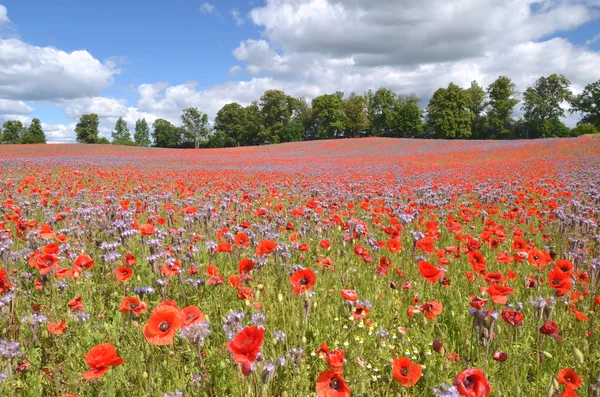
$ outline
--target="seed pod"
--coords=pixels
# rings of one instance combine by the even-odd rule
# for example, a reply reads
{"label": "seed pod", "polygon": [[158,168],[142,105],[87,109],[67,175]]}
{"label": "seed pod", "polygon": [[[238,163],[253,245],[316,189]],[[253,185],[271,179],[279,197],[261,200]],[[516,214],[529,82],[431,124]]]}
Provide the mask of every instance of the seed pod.
{"label": "seed pod", "polygon": [[544,351],[542,352],[545,357],[549,358],[553,358],[553,356],[548,352]]}
{"label": "seed pod", "polygon": [[584,361],[584,356],[582,352],[576,347],[573,347],[573,354],[575,358],[579,363],[579,364],[583,364],[585,360]]}

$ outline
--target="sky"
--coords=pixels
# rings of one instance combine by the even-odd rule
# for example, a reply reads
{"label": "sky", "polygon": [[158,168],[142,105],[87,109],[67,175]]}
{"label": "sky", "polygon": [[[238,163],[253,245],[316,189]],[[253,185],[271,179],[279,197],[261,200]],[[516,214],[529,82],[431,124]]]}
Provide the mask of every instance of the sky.
{"label": "sky", "polygon": [[[501,75],[511,77],[521,92],[534,83],[537,78],[554,73],[564,74],[572,83],[573,92],[581,92],[586,85],[600,79],[600,0],[261,0],[249,1],[227,0],[200,1],[190,0],[0,0],[0,123],[17,118],[27,124],[35,117],[41,120],[49,142],[75,142],[74,128],[81,114],[96,113],[101,117],[100,134],[108,138],[118,117],[123,117],[132,131],[136,120],[145,117],[149,124],[161,117],[178,124],[182,108],[196,107],[213,118],[222,106],[233,101],[245,105],[257,99],[268,89],[280,89],[293,96],[309,98],[337,91],[360,93],[385,86],[400,94],[418,94],[424,107],[435,90],[452,82],[467,88],[473,80],[485,87]],[[571,126],[578,121],[577,115],[569,115],[564,121]]]}

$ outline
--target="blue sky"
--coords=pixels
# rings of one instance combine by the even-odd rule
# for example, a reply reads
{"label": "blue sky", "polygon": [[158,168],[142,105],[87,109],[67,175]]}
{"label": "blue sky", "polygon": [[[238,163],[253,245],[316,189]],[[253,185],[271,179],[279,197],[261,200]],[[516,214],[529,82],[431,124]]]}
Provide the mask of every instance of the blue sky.
{"label": "blue sky", "polygon": [[[51,141],[73,141],[73,125],[82,113],[95,112],[101,116],[101,135],[108,136],[117,117],[123,117],[132,128],[136,119],[144,117],[151,122],[159,116],[177,122],[182,107],[194,106],[214,117],[220,106],[233,101],[245,104],[259,98],[265,89],[281,89],[292,95],[310,98],[339,90],[349,93],[386,86],[399,93],[415,93],[426,103],[434,90],[452,81],[466,87],[474,79],[485,87],[500,75],[508,75],[522,91],[542,75],[561,72],[571,80],[574,92],[600,78],[600,8],[596,0],[431,0],[427,2],[380,0],[266,0],[262,1],[124,0],[0,0],[0,121],[18,118],[27,123],[33,116],[42,119]],[[577,120],[572,116],[567,122],[573,124]]]}

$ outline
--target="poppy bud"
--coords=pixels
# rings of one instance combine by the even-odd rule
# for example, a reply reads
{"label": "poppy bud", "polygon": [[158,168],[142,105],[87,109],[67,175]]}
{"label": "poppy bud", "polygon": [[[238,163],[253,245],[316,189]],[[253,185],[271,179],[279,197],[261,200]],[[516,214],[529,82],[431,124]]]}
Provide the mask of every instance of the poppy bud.
{"label": "poppy bud", "polygon": [[148,378],[148,374],[145,370],[142,375],[144,379],[147,379]]}
{"label": "poppy bud", "polygon": [[397,286],[396,283],[392,281],[391,283],[390,281],[390,288],[395,290],[396,288],[397,290]]}
{"label": "poppy bud", "polygon": [[441,342],[437,339],[436,338],[433,342],[432,346],[435,352],[437,352],[439,355],[443,347]]}
{"label": "poppy bud", "polygon": [[553,356],[548,352],[547,351],[543,351],[542,353],[545,357],[549,358],[553,358]]}
{"label": "poppy bud", "polygon": [[504,352],[498,351],[494,353],[493,358],[495,360],[501,362],[503,362],[507,360],[507,354]]}
{"label": "poppy bud", "polygon": [[584,362],[584,358],[583,354],[577,347],[573,347],[573,354],[575,358],[579,363],[579,364],[583,364]]}
{"label": "poppy bud", "polygon": [[280,293],[279,292],[277,298],[280,303],[283,301],[283,295]]}

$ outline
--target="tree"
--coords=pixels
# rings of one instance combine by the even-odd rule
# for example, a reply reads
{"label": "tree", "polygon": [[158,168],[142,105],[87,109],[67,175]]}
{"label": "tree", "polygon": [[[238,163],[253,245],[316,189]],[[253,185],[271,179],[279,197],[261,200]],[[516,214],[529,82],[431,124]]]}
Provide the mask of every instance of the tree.
{"label": "tree", "polygon": [[337,94],[327,94],[316,97],[312,101],[312,110],[313,118],[319,139],[331,139],[342,138],[344,135],[346,116],[344,110],[344,102]]}
{"label": "tree", "polygon": [[97,143],[98,139],[99,130],[98,129],[99,123],[99,119],[97,114],[85,114],[80,117],[80,119],[75,128],[77,142],[82,143]]}
{"label": "tree", "polygon": [[112,143],[119,145],[129,145],[133,144],[131,139],[131,135],[127,125],[126,120],[125,122],[121,116],[117,121],[114,129],[112,132]]}
{"label": "tree", "polygon": [[2,144],[17,144],[21,143],[21,139],[24,133],[24,128],[22,122],[17,120],[9,120],[4,123],[2,127],[3,131],[2,138]]}
{"label": "tree", "polygon": [[237,103],[231,103],[223,106],[218,112],[215,118],[214,127],[216,134],[220,134],[219,139],[223,146],[244,146],[252,144],[253,139],[246,135],[249,133],[248,128],[247,112],[244,107]]}
{"label": "tree", "polygon": [[26,144],[46,144],[46,138],[39,119],[34,118],[29,126],[25,131],[21,139],[21,143]]}
{"label": "tree", "polygon": [[396,95],[389,89],[381,87],[374,94],[370,89],[367,93],[368,107],[368,114],[372,129],[372,134],[376,136],[393,136],[393,128],[395,113],[397,110],[396,99]]}
{"label": "tree", "polygon": [[365,135],[370,128],[370,125],[368,115],[368,105],[367,100],[365,97],[352,93],[344,103],[344,110],[346,118],[346,128],[345,137],[349,137],[356,138]]}
{"label": "tree", "polygon": [[134,140],[137,145],[140,146],[146,147],[151,145],[149,127],[145,119],[146,118],[142,118],[137,120],[135,124]]}
{"label": "tree", "polygon": [[154,120],[156,121],[153,124],[153,137],[155,146],[159,147],[174,148],[181,146],[181,129],[175,126],[170,122],[164,119],[159,119]]}
{"label": "tree", "polygon": [[488,129],[489,133],[485,136],[492,139],[511,139],[514,135],[512,114],[515,106],[520,102],[516,98],[517,93],[515,84],[507,76],[501,76],[488,86],[487,91],[488,98],[487,105],[489,108],[487,113]]}
{"label": "tree", "polygon": [[484,116],[484,111],[486,100],[486,92],[476,81],[472,81],[470,88],[465,90],[469,98],[470,102],[468,108],[472,116],[471,131],[471,138],[477,139],[482,138],[486,129],[486,120]]}
{"label": "tree", "polygon": [[566,116],[561,104],[572,99],[572,94],[569,88],[571,82],[563,75],[559,75],[553,74],[547,77],[542,77],[538,79],[533,87],[529,87],[524,93],[524,97],[522,109],[524,110],[524,120],[527,122],[528,138],[532,138],[562,136],[569,131],[560,120],[560,118]]}
{"label": "tree", "polygon": [[591,124],[598,130],[600,130],[600,80],[587,85],[582,93],[576,96],[571,103],[570,113],[580,113],[582,116],[582,120],[577,124]]}
{"label": "tree", "polygon": [[195,149],[199,148],[202,142],[206,143],[210,132],[209,123],[207,114],[204,113],[195,108],[190,107],[183,110],[181,117],[182,123],[184,141],[192,143]]}
{"label": "tree", "polygon": [[594,125],[585,123],[579,123],[575,128],[571,129],[571,136],[577,137],[578,136],[589,134],[597,134],[600,132],[599,131]]}
{"label": "tree", "polygon": [[398,95],[395,102],[392,123],[391,136],[396,137],[417,137],[423,132],[422,111],[418,105],[420,100],[416,95],[412,94],[410,95]]}
{"label": "tree", "polygon": [[302,135],[295,126],[288,127],[294,116],[298,113],[300,106],[300,100],[290,96],[279,90],[267,90],[260,99],[259,107],[262,115],[263,123],[264,128],[260,132],[260,144],[276,143],[300,140]]}
{"label": "tree", "polygon": [[473,114],[470,109],[472,102],[468,93],[460,87],[451,82],[447,88],[441,88],[435,91],[427,107],[427,120],[428,126],[435,137],[446,139],[461,139],[470,138],[472,133],[471,126],[473,119]]}

